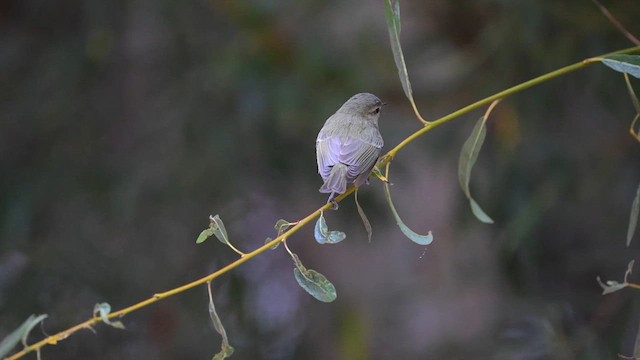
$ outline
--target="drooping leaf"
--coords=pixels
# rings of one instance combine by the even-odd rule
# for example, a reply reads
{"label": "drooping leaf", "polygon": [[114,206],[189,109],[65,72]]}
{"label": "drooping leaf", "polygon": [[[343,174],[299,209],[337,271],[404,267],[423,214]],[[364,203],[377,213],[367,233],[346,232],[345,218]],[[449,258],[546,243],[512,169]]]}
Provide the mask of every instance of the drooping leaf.
{"label": "drooping leaf", "polygon": [[106,303],[99,303],[94,306],[93,312],[94,316],[100,316],[104,323],[118,329],[125,329],[124,324],[120,321],[111,321],[108,317],[111,311],[111,305],[105,302]]}
{"label": "drooping leaf", "polygon": [[43,321],[49,315],[43,314],[39,315],[31,315],[16,329],[4,338],[0,343],[0,358],[5,358],[21,340],[23,344],[27,348],[27,338],[32,329],[39,323]]}
{"label": "drooping leaf", "polygon": [[476,161],[486,136],[485,117],[483,116],[477,122],[471,134],[464,144],[459,158],[458,175],[460,185],[470,204],[471,209],[474,215],[482,222],[492,224],[493,220],[486,214],[472,197],[470,191],[469,185],[470,181],[471,171]]}
{"label": "drooping leaf", "polygon": [[199,244],[205,241],[214,234],[212,228],[207,228],[201,232],[196,241],[196,244]]}
{"label": "drooping leaf", "polygon": [[367,232],[369,242],[371,242],[372,234],[372,227],[364,211],[360,205],[358,199],[358,190],[356,190],[355,193],[354,197],[357,208],[357,210],[360,216],[364,226]]}
{"label": "drooping leaf", "polygon": [[314,236],[316,240],[319,244],[324,244],[326,243],[331,244],[335,244],[342,241],[346,238],[346,234],[344,232],[336,231],[329,231],[326,222],[322,213],[321,213],[318,219],[314,228]]}
{"label": "drooping leaf", "polygon": [[211,223],[211,228],[213,232],[217,239],[224,244],[230,245],[229,244],[229,240],[228,235],[223,222],[222,221],[219,215],[214,215],[216,216],[210,217]]}
{"label": "drooping leaf", "polygon": [[422,245],[429,245],[433,240],[433,236],[430,230],[427,235],[423,235],[416,233],[406,226],[399,216],[393,203],[391,197],[389,186],[387,183],[384,184],[385,188],[386,198],[397,224],[400,228],[404,235],[416,243]]}
{"label": "drooping leaf", "polygon": [[640,55],[611,55],[606,57],[601,60],[603,64],[618,72],[626,73],[630,75],[640,79]]}
{"label": "drooping leaf", "polygon": [[399,36],[401,30],[400,17],[400,9],[398,0],[385,0],[386,16],[387,23],[394,60],[398,71],[400,80],[404,91],[407,98],[413,103],[412,88],[409,80],[408,73],[401,46]]}
{"label": "drooping leaf", "polygon": [[632,203],[630,214],[630,218],[629,223],[627,235],[627,246],[629,246],[631,241],[633,237],[637,226],[640,209],[640,184],[637,190],[636,195]]}
{"label": "drooping leaf", "polygon": [[324,302],[333,302],[337,297],[336,289],[333,284],[323,275],[316,271],[311,269],[306,269],[301,263],[294,268],[294,275],[299,285],[311,295],[318,300]]}
{"label": "drooping leaf", "polygon": [[208,309],[211,320],[215,329],[222,337],[221,351],[215,354],[212,360],[223,360],[231,356],[234,352],[234,348],[230,344],[224,327],[219,316],[218,315],[215,308],[211,287],[211,283],[209,281],[208,286],[209,302]]}

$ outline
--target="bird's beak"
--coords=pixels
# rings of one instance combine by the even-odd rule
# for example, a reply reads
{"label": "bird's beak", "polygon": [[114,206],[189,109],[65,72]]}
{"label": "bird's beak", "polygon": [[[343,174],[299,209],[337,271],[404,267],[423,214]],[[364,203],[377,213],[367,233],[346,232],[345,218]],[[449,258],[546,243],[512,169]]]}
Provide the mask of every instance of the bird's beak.
{"label": "bird's beak", "polygon": [[382,102],[381,106],[383,107],[387,105],[387,103],[383,102]]}

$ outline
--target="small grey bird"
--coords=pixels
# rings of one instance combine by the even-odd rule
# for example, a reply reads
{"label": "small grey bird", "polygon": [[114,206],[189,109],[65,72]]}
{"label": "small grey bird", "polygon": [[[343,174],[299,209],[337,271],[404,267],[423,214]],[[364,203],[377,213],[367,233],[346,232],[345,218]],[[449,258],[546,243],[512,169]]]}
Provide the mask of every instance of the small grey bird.
{"label": "small grey bird", "polygon": [[328,118],[318,135],[316,143],[316,148],[318,171],[325,183],[318,190],[322,193],[331,193],[328,202],[334,202],[334,206],[337,208],[334,197],[345,192],[350,182],[359,187],[366,182],[381,152],[383,145],[383,141],[378,128],[378,121],[381,109],[385,104],[375,95],[368,93],[359,93],[353,96],[340,107],[335,114]]}

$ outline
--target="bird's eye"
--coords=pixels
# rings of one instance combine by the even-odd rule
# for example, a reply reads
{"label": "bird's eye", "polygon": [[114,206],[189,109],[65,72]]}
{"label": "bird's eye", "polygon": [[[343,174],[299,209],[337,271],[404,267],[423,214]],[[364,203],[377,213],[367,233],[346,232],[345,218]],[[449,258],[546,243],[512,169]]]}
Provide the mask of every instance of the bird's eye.
{"label": "bird's eye", "polygon": [[378,106],[373,112],[374,114],[378,114],[380,112],[380,108]]}

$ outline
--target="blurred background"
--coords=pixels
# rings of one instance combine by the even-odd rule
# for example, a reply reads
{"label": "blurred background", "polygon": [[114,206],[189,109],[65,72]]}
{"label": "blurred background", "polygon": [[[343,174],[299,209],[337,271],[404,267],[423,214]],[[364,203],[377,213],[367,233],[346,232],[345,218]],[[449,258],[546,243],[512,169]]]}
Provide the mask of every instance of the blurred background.
{"label": "blurred background", "polygon": [[[43,331],[51,334],[90,318],[94,303],[107,301],[116,310],[211,273],[238,257],[215,239],[196,246],[195,239],[208,224],[208,214],[220,214],[235,246],[247,252],[262,245],[278,219],[297,221],[326,202],[315,164],[315,138],[324,121],[355,92],[372,92],[387,103],[379,124],[388,150],[421,127],[402,91],[390,48],[382,1],[223,1],[97,1],[0,1],[0,337],[5,336],[31,314],[47,313]],[[287,242],[305,265],[326,275],[337,287],[338,299],[329,305],[314,300],[294,282],[292,261],[283,248],[263,254],[213,283],[215,302],[238,359],[615,359],[618,353],[631,356],[640,320],[640,291],[626,289],[603,297],[595,276],[621,281],[628,262],[638,254],[640,237],[624,247],[631,203],[640,179],[640,146],[627,132],[634,113],[622,76],[598,64],[523,92],[499,104],[489,122],[487,138],[470,182],[474,196],[496,223],[490,226],[476,221],[457,182],[457,161],[461,147],[483,109],[447,124],[409,145],[392,164],[392,193],[402,219],[417,232],[433,231],[435,240],[426,250],[402,236],[386,204],[381,183],[376,180],[360,191],[360,200],[374,227],[370,244],[351,198],[325,216],[330,228],[345,231],[348,239],[337,245],[317,245],[309,227]],[[435,119],[501,90],[585,58],[632,46],[590,1],[406,0],[401,3],[403,47],[418,107],[426,119]],[[209,359],[221,345],[208,316],[206,287],[200,287],[126,316],[124,331],[102,325],[42,350],[43,359]],[[602,2],[633,34],[640,36],[638,0]],[[42,338],[42,328],[35,328],[29,342]]]}

